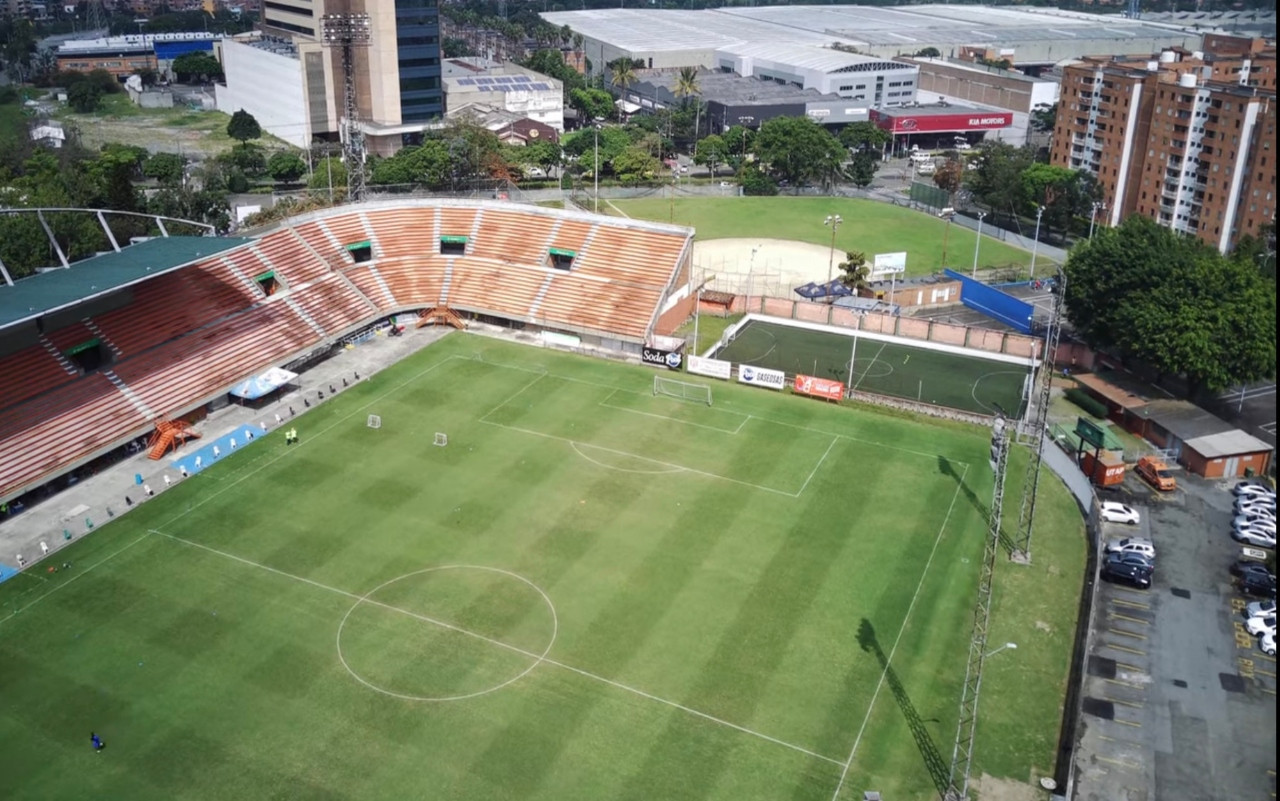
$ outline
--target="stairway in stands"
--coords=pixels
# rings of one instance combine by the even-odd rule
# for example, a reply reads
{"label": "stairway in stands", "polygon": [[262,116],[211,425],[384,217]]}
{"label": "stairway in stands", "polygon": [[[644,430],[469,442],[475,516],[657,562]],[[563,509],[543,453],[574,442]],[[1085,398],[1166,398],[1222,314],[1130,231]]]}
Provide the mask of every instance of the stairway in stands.
{"label": "stairway in stands", "polygon": [[69,375],[76,376],[80,374],[80,370],[45,336],[42,333],[39,337],[39,342],[44,349],[50,354]]}
{"label": "stairway in stands", "polygon": [[149,407],[145,403],[139,395],[135,392],[112,370],[105,370],[101,374],[109,380],[134,407],[149,421],[159,416]]}

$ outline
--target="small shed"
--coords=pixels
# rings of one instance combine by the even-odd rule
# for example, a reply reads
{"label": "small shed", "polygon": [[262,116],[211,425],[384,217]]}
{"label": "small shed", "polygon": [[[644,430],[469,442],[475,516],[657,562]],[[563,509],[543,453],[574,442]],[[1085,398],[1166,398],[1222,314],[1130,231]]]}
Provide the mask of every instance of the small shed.
{"label": "small shed", "polygon": [[1142,430],[1135,432],[1168,451],[1190,472],[1208,478],[1232,478],[1248,474],[1263,475],[1270,465],[1273,450],[1270,445],[1187,401],[1177,400],[1156,400],[1130,412],[1134,421],[1142,421]]}

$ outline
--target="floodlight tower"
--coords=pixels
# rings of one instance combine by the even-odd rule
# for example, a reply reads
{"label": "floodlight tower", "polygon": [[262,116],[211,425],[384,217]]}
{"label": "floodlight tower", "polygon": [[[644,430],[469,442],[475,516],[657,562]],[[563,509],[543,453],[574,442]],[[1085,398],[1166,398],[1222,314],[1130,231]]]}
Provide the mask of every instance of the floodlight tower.
{"label": "floodlight tower", "polygon": [[348,195],[351,201],[363,200],[365,185],[365,154],[363,134],[359,128],[354,65],[354,48],[367,47],[371,40],[371,23],[369,14],[341,13],[323,15],[321,19],[322,29],[322,42],[325,47],[340,47],[344,85],[344,109],[340,133],[343,146],[343,158],[347,169]]}
{"label": "floodlight tower", "polygon": [[1024,481],[1018,528],[1014,538],[1011,559],[1024,564],[1030,562],[1031,555],[1030,548],[1036,503],[1036,498],[1046,436],[1047,416],[1052,387],[1053,363],[1060,338],[1062,305],[1066,289],[1066,274],[1059,267],[1055,281],[1050,286],[1052,305],[1040,358],[1040,371],[1035,392],[1029,394],[1028,401],[1031,405],[1024,423],[1023,433],[1032,439],[1031,446],[1032,452]]}
{"label": "floodlight tower", "polygon": [[[999,545],[1004,488],[1010,442],[1010,427],[999,407],[992,428],[989,463],[994,475],[992,502],[977,599],[975,605],[970,644],[948,786],[944,796],[945,801],[963,801],[967,799],[983,670],[986,658],[995,653],[986,651],[994,571]],[[1006,645],[996,651],[1016,646]]]}

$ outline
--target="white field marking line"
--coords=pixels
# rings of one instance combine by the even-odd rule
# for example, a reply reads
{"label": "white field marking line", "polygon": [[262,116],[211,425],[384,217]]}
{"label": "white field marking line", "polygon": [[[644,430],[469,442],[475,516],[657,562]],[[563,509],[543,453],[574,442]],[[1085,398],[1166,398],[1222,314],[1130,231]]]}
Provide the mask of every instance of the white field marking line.
{"label": "white field marking line", "polygon": [[848,758],[844,764],[839,781],[831,797],[835,801],[839,795],[872,713],[879,694],[885,682],[895,654],[907,627],[913,610],[926,579],[928,572],[957,501],[968,469],[967,464],[961,475],[951,502],[939,530],[918,584],[912,598],[900,629],[887,657],[885,667],[876,687]]}
{"label": "white field marking line", "polygon": [[[641,411],[607,402],[618,392],[628,390],[614,389],[604,400],[600,401],[598,405],[652,418],[664,420],[731,435],[736,435],[745,423],[745,420],[732,430],[684,420],[670,416]],[[631,392],[630,394],[640,395],[643,393]],[[741,416],[735,412],[730,413]]]}
{"label": "white field marking line", "polygon": [[672,468],[672,472],[683,471],[748,487],[792,498],[798,497],[796,494],[775,488],[756,484],[685,466],[638,455],[633,453],[546,433],[481,419],[480,423],[514,431],[566,443],[572,446],[578,445]]}
{"label": "white field marking line", "polygon": [[971,396],[977,404],[987,411],[994,411],[989,405],[977,397],[976,391],[982,380],[996,375],[1011,374],[1026,376],[1025,372],[1014,370],[1005,370],[1001,371],[994,371],[980,375],[974,381],[971,386]]}
{"label": "white field marking line", "polygon": [[753,415],[747,414],[737,428],[731,433],[735,434],[735,435],[740,433],[741,431],[750,420],[753,419]]}
{"label": "white field marking line", "polygon": [[[121,554],[146,538],[145,532],[144,534],[85,569],[69,579],[36,597],[22,608],[29,608],[49,596],[64,588],[90,572]],[[16,609],[8,615],[0,619],[1,625],[19,613],[22,609]]]}
{"label": "white field marking line", "polygon": [[[531,659],[538,659],[539,655],[516,646],[455,625],[380,602],[366,599],[361,595],[337,588],[189,540],[151,528],[150,533],[248,565],[293,580],[352,599],[357,600],[417,619],[485,642]],[[543,658],[541,664],[550,665],[615,688],[680,710],[694,716],[835,765],[841,765],[841,761],[728,721],[679,703],[550,658]]]}
{"label": "white field marking line", "polygon": [[606,204],[624,218],[627,219],[631,219],[631,217],[624,212],[618,207],[614,204],[612,200],[606,199]]}
{"label": "white field marking line", "polygon": [[805,490],[839,440],[839,437],[834,437],[828,447],[796,493],[796,497],[799,497]]}
{"label": "white field marking line", "polygon": [[[582,451],[579,443],[570,441],[570,446],[581,458],[604,469],[627,473],[647,475],[660,475],[684,472],[684,468],[678,468],[664,467],[664,469],[646,470],[620,467],[604,463],[589,456]],[[585,447],[598,447],[584,443],[580,444]],[[634,457],[646,461],[653,461],[640,457]]]}
{"label": "white field marking line", "polygon": [[[454,355],[441,360],[377,395],[368,402],[336,420],[328,426],[308,436],[308,440],[298,444],[298,448],[304,447],[348,420],[364,411],[374,404],[409,385],[439,367],[457,360],[465,360],[464,357]],[[204,495],[194,503],[189,503],[184,511],[165,521],[159,525],[167,526],[179,520],[264,469],[287,456],[292,450],[286,449],[273,458],[263,461],[261,465],[219,488]]]}
{"label": "white field marking line", "polygon": [[507,398],[484,414],[479,420],[481,422],[486,422],[485,418],[502,408],[508,404],[521,394],[533,386],[548,374],[541,373],[531,381],[517,390]]}
{"label": "white field marking line", "polygon": [[[932,459],[945,454],[924,452],[847,434],[838,433],[752,414],[747,417],[776,425],[789,427],[798,430],[830,436],[835,436],[851,441]],[[603,388],[635,392],[635,390],[545,371],[536,370],[526,367],[498,362],[485,361],[481,363],[500,368],[532,373],[564,381]],[[955,463],[968,467],[970,463],[954,459]],[[451,357],[455,358],[469,358],[467,357]]]}
{"label": "white field marking line", "polygon": [[[881,347],[873,358],[871,364],[863,371],[862,375],[854,385],[853,387],[853,391],[857,391],[863,381],[867,376],[871,368],[877,361],[882,352],[889,343],[886,341],[881,343]],[[851,362],[851,370],[855,367]]]}

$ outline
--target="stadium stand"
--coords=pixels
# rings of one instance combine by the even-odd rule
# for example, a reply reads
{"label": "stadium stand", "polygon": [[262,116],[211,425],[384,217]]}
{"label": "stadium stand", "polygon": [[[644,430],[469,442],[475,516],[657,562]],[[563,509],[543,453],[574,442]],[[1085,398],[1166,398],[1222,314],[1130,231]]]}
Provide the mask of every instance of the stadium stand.
{"label": "stadium stand", "polygon": [[[69,308],[64,298],[32,316],[33,303],[50,296],[39,275],[0,290],[0,352],[0,404],[0,499],[12,498],[218,397],[237,381],[327,347],[389,315],[434,309],[574,332],[603,346],[639,352],[677,276],[686,275],[692,232],[688,229],[489,201],[431,199],[374,203],[310,213],[248,240],[215,238],[143,243],[147,267],[130,258],[130,250],[82,261],[61,277],[89,274],[100,259],[119,275],[118,290],[89,284]],[[440,237],[467,237],[462,253],[440,254]],[[66,351],[98,345],[100,366],[80,356],[68,359]],[[551,248],[576,254],[553,268],[548,254]],[[349,248],[369,243],[358,262]]]}

